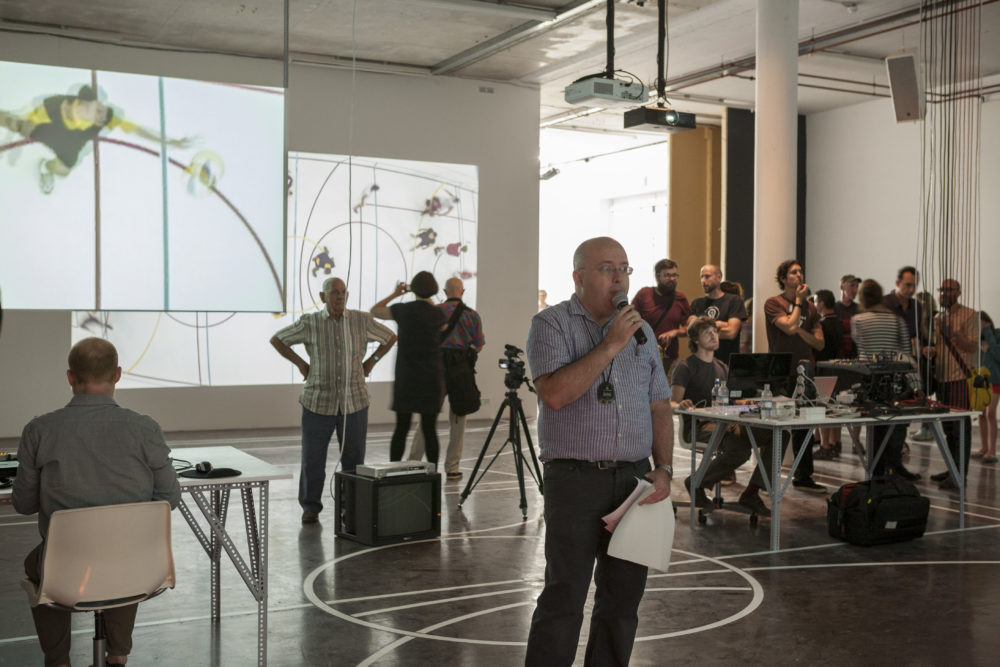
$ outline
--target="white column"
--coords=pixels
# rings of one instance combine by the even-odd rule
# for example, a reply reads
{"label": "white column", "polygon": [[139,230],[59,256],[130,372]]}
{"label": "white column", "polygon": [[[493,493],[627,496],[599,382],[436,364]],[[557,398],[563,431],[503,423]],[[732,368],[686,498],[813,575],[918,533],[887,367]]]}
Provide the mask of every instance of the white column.
{"label": "white column", "polygon": [[755,187],[754,323],[753,328],[754,352],[767,352],[767,342],[763,314],[764,300],[780,292],[774,277],[777,267],[782,261],[794,257],[796,244],[797,122],[798,0],[758,0],[756,29]]}

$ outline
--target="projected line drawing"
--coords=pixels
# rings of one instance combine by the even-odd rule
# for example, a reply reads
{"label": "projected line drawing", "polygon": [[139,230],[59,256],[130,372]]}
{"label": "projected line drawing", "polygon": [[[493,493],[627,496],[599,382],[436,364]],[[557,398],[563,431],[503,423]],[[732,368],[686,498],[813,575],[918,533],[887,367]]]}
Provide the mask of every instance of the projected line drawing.
{"label": "projected line drawing", "polygon": [[[112,327],[103,332],[93,323],[89,331],[80,327],[88,313],[78,313],[71,333],[74,341],[89,335],[102,335],[116,344],[125,372],[120,388],[268,384],[296,384],[302,381],[297,369],[274,353],[268,342],[273,333],[304,314],[323,307],[317,296],[325,279],[338,276],[348,284],[349,308],[365,311],[399,280],[408,281],[417,270],[432,270],[440,283],[457,274],[466,280],[465,301],[474,307],[476,297],[477,219],[478,180],[475,166],[371,158],[291,153],[287,172],[295,185],[288,200],[288,228],[285,236],[287,301],[284,312],[266,313],[218,312],[114,312],[107,321]],[[413,260],[410,256],[414,231],[432,221],[422,213],[428,191],[454,194],[458,201],[447,216],[433,216],[433,228],[441,245],[416,252]],[[393,359],[375,367],[369,382],[392,381]],[[329,276],[323,267],[330,261]]]}
{"label": "projected line drawing", "polygon": [[[284,93],[282,89],[0,61],[0,155],[0,198],[5,204],[5,218],[0,224],[0,279],[9,289],[13,308],[107,311],[150,310],[274,312],[284,309],[286,269],[285,229],[286,158],[283,133]],[[32,264],[30,258],[45,252],[55,238],[61,242],[53,255],[62,266],[74,266],[72,280]]]}
{"label": "projected line drawing", "polygon": [[41,160],[39,164],[39,186],[43,194],[51,194],[54,189],[57,177],[66,178],[76,165],[83,148],[103,130],[119,129],[125,133],[134,134],[155,143],[180,148],[187,148],[198,143],[198,137],[169,138],[126,119],[110,105],[99,99],[97,90],[92,85],[82,84],[73,95],[50,95],[23,117],[8,111],[0,110],[0,125],[22,136],[30,142],[37,142],[49,148],[55,156]]}

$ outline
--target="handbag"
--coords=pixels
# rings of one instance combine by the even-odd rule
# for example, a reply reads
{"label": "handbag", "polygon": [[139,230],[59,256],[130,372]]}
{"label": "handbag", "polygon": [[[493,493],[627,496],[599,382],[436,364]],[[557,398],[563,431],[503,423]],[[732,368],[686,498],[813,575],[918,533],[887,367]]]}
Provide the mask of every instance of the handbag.
{"label": "handbag", "polygon": [[990,405],[992,398],[992,391],[990,381],[990,371],[984,366],[972,369],[967,365],[958,352],[947,338],[941,337],[966,376],[968,388],[969,409],[974,412],[983,412]]}

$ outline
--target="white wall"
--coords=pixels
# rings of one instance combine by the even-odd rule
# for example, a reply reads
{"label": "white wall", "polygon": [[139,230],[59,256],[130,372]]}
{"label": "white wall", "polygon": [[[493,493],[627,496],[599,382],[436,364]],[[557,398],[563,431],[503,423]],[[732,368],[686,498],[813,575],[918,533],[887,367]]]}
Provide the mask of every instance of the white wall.
{"label": "white wall", "polygon": [[[479,166],[480,206],[478,309],[483,317],[487,346],[478,368],[485,406],[477,416],[492,418],[503,397],[503,375],[494,362],[507,342],[523,347],[531,316],[536,311],[538,211],[538,92],[529,88],[451,78],[411,77],[357,73],[352,91],[352,74],[343,70],[296,66],[291,69],[287,121],[289,150],[473,164]],[[64,373],[70,333],[69,315],[63,312],[7,311],[0,346],[0,437],[17,435],[31,417],[62,405],[70,396]],[[104,46],[47,37],[5,35],[0,42],[0,59],[266,85],[281,85],[281,63],[229,57],[176,54]],[[268,427],[298,425],[298,385],[273,386],[140,389],[118,391],[121,404],[153,416],[168,430]],[[391,384],[372,384],[371,423],[390,423],[394,418],[388,409]],[[534,413],[534,401],[525,400],[525,410]]]}
{"label": "white wall", "polygon": [[[839,297],[839,278],[847,273],[878,280],[887,291],[894,285],[897,268],[909,264],[919,266],[917,236],[920,226],[921,150],[922,126],[918,123],[895,123],[890,100],[880,100],[807,116],[807,205],[806,266],[807,281],[812,289],[828,288]],[[1000,246],[1000,169],[1000,102],[994,101],[982,105],[981,156],[981,279],[978,291],[982,307],[995,317],[1000,311],[1000,267],[994,250]],[[936,285],[920,287],[932,291]]]}

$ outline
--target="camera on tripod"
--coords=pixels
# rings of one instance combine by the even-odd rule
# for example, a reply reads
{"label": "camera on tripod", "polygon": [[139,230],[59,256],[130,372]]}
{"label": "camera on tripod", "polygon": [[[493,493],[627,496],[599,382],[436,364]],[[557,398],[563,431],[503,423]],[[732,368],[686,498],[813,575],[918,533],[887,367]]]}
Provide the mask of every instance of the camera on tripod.
{"label": "camera on tripod", "polygon": [[[519,388],[522,383],[528,382],[525,372],[525,361],[520,358],[524,351],[513,345],[505,344],[505,357],[498,360],[498,367],[507,371],[504,382],[507,388],[515,390]],[[534,391],[529,383],[529,390]]]}

